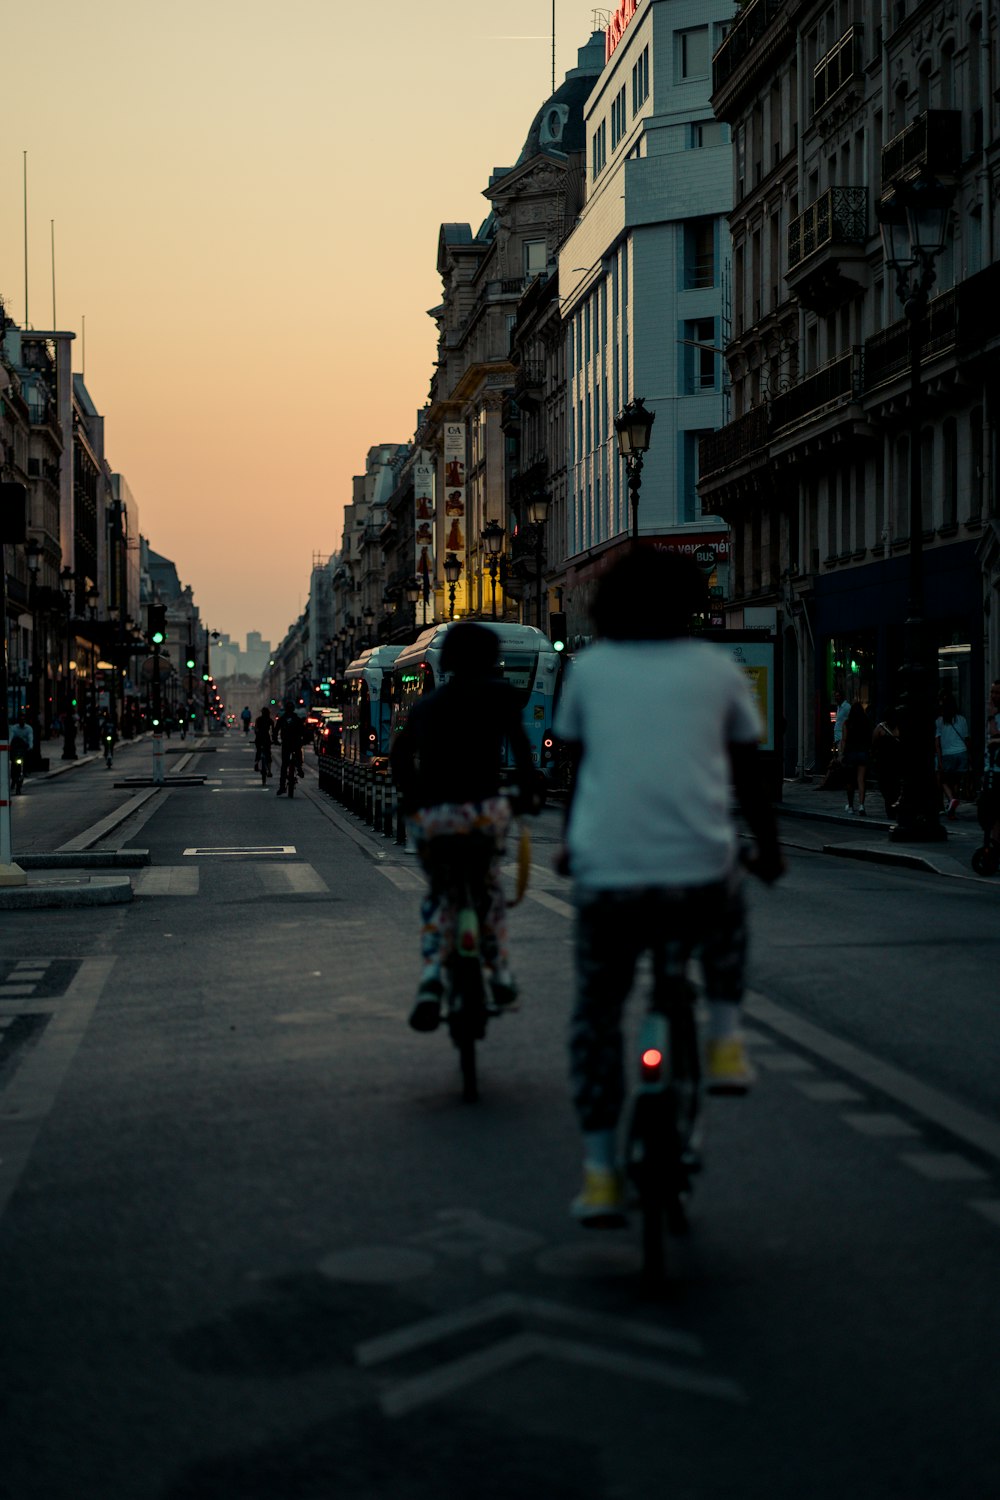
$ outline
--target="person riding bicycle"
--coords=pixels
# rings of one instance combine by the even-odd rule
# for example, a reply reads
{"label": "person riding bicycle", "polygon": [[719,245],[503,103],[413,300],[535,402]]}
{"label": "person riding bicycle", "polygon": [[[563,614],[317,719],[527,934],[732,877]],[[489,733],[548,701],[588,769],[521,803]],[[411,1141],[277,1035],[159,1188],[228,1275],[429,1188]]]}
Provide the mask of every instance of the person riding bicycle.
{"label": "person riding bicycle", "polygon": [[268,775],[270,775],[272,762],[271,749],[274,723],[271,717],[269,707],[264,705],[253,726],[255,753],[254,770],[261,770],[266,766]]}
{"label": "person riding bicycle", "polygon": [[635,548],[601,578],[592,609],[599,641],[576,658],[555,717],[555,733],[568,744],[576,769],[557,869],[575,880],[577,994],[568,1038],[572,1095],[583,1137],[584,1182],[571,1210],[583,1225],[620,1221],[625,1192],[616,1154],[616,1131],[624,1100],[621,1015],[641,952],[653,949],[654,981],[663,995],[683,992],[687,960],[695,953],[702,961],[709,1014],[705,1075],[709,1093],[745,1093],[754,1079],[739,1026],[746,939],[736,828],[730,810],[731,781],[757,846],[748,866],[768,884],[784,872],[774,816],[758,766],[759,718],[746,678],[721,644],[689,638],[691,620],[708,606],[706,585],[694,561],[679,554]]}
{"label": "person riding bicycle", "polygon": [[240,716],[242,723],[245,736],[249,733],[253,716],[249,705],[246,705],[242,711]]}
{"label": "person riding bicycle", "polygon": [[15,761],[20,757],[21,763],[20,780],[22,780],[34,744],[34,733],[31,725],[27,723],[24,710],[20,709],[14,724],[9,727],[9,754],[13,780],[13,770]]}
{"label": "person riding bicycle", "polygon": [[509,967],[505,898],[498,874],[512,806],[501,794],[503,744],[509,742],[519,783],[514,811],[534,810],[534,768],[515,690],[498,674],[499,640],[495,632],[482,625],[464,621],[449,628],[441,653],[441,670],[448,680],[413,706],[390,751],[390,765],[430,886],[422,905],[421,949],[424,966],[409,1023],[417,1031],[432,1031],[438,1026],[443,992],[442,965],[453,937],[454,915],[435,876],[434,845],[436,839],[485,832],[493,842],[495,851],[489,871],[490,901],[481,936],[483,958],[497,1007],[510,1007],[516,1002],[517,988]]}
{"label": "person riding bicycle", "polygon": [[114,720],[109,714],[105,714],[101,722],[99,731],[100,739],[100,745],[107,758],[110,753],[111,757],[117,744],[117,730]]}
{"label": "person riding bicycle", "polygon": [[285,795],[287,790],[289,764],[294,761],[297,774],[301,774],[302,762],[302,748],[305,737],[305,725],[295,712],[291,700],[286,700],[282,714],[276,720],[274,734],[281,748],[281,752],[278,795]]}

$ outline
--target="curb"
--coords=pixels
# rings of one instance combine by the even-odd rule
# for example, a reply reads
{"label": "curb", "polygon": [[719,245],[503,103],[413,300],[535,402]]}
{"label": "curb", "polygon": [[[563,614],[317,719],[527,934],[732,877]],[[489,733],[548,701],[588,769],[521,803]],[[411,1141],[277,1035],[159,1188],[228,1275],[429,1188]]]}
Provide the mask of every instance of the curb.
{"label": "curb", "polygon": [[69,880],[10,888],[0,889],[0,910],[92,907],[125,904],[134,900],[131,879],[126,875],[100,877],[96,879],[84,877],[84,883],[74,884]]}
{"label": "curb", "polygon": [[24,870],[68,869],[73,870],[89,869],[98,870],[133,869],[144,867],[150,864],[149,850],[137,849],[71,852],[56,851],[18,855],[17,864]]}

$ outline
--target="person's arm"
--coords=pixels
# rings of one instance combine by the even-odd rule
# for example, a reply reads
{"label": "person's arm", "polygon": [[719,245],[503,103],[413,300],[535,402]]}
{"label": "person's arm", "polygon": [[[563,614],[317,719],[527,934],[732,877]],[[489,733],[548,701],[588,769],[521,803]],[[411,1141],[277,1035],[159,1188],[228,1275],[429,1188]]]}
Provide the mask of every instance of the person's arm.
{"label": "person's arm", "polygon": [[779,843],[776,817],[765,787],[757,743],[731,742],[728,747],[734,787],[741,811],[756,842],[756,851],[747,863],[749,870],[770,885],[785,872],[786,867]]}

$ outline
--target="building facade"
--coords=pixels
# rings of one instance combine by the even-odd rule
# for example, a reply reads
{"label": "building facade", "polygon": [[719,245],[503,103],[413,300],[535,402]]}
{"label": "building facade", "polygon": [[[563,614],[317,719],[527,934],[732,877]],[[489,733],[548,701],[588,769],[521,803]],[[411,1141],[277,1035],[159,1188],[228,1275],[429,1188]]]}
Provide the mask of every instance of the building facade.
{"label": "building facade", "polygon": [[[995,6],[951,0],[750,0],[713,58],[713,108],[734,133],[733,318],[726,354],[732,385],[731,420],[701,445],[702,504],[725,515],[732,528],[733,557],[728,614],[734,626],[771,611],[784,649],[785,774],[808,771],[826,753],[829,702],[837,688],[881,711],[894,702],[896,670],[902,662],[910,564],[909,465],[921,465],[925,604],[941,684],[954,690],[977,735],[981,733],[985,682],[1000,669],[995,419],[1000,338],[1000,270],[997,266],[997,14]],[[907,322],[882,256],[877,211],[880,199],[922,175],[954,194],[952,223],[926,320],[919,392],[920,452],[910,453],[913,416]]]}
{"label": "building facade", "polygon": [[711,111],[711,59],[736,11],[731,0],[625,0],[607,29],[604,68],[586,104],[586,205],[559,255],[559,282],[566,333],[567,441],[566,565],[560,582],[570,635],[588,630],[589,601],[598,574],[628,541],[632,527],[629,494],[615,436],[614,420],[630,400],[640,395],[655,414],[652,444],[645,461],[638,518],[641,539],[691,550],[711,544],[724,570],[727,547],[725,530],[711,506],[702,506],[697,487],[699,438],[725,422],[722,349],[725,334],[729,241],[726,217],[733,199],[729,129]]}

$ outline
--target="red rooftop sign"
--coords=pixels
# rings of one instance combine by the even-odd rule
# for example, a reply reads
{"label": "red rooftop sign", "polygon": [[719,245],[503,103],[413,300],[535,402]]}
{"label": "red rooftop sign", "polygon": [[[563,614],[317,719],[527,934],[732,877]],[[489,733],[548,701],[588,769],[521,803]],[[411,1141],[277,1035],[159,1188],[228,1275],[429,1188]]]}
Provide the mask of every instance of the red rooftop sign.
{"label": "red rooftop sign", "polygon": [[605,62],[609,61],[614,51],[620,42],[625,31],[637,10],[638,0],[622,0],[606,29]]}

